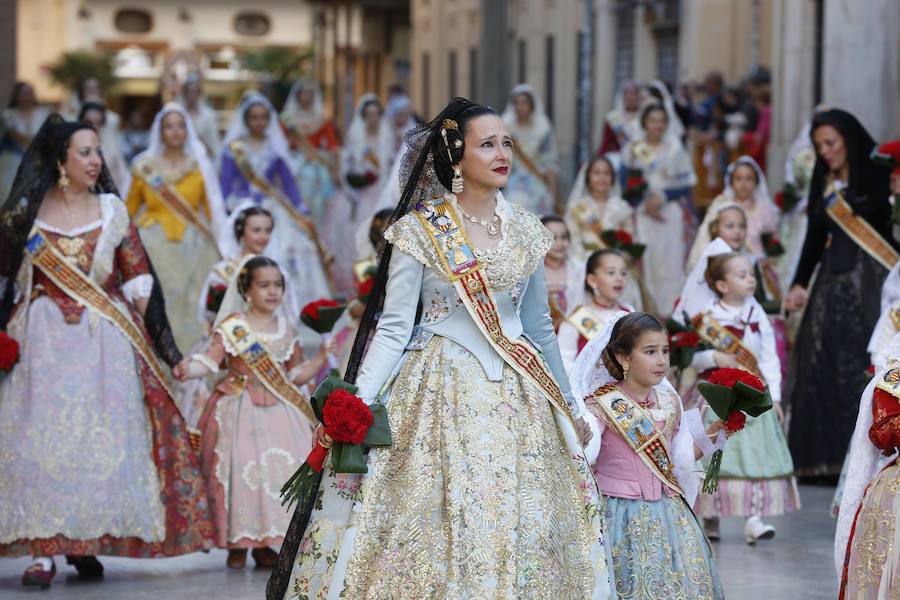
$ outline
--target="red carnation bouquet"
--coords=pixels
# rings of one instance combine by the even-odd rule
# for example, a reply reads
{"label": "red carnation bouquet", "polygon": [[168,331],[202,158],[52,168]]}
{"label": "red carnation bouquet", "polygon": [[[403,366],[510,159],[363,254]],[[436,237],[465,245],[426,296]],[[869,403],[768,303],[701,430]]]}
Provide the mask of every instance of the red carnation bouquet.
{"label": "red carnation bouquet", "polygon": [[[726,429],[733,433],[742,430],[746,423],[746,415],[757,417],[772,408],[772,401],[766,386],[760,378],[742,369],[730,368],[723,368],[714,370],[707,379],[699,383],[698,389],[711,409],[726,425]],[[713,455],[704,480],[703,492],[711,494],[717,490],[723,452],[717,449]]]}
{"label": "red carnation bouquet", "polygon": [[774,232],[765,232],[761,234],[761,239],[766,256],[774,258],[782,255],[785,253],[785,249],[777,236]]}
{"label": "red carnation bouquet", "polygon": [[682,370],[690,366],[694,356],[697,352],[710,349],[710,345],[703,341],[692,325],[692,321],[685,311],[683,317],[685,325],[673,318],[669,319],[666,324],[669,337],[670,364]]}
{"label": "red carnation bouquet", "polygon": [[783,213],[789,213],[801,202],[802,198],[794,185],[790,183],[786,183],[781,191],[777,193],[774,198],[774,203],[780,208]]}
{"label": "red carnation bouquet", "polygon": [[206,310],[214,313],[218,313],[228,286],[221,284],[217,284],[209,286],[206,301]]}
{"label": "red carnation bouquet", "polygon": [[0,331],[0,381],[9,373],[10,373],[19,360],[20,354],[20,350],[18,342],[4,331]]}
{"label": "red carnation bouquet", "polygon": [[305,462],[284,485],[281,490],[282,504],[289,507],[298,500],[303,507],[316,488],[316,474],[321,473],[330,450],[333,472],[338,473],[367,473],[367,468],[364,453],[364,447],[388,447],[392,442],[385,406],[379,403],[367,405],[356,395],[358,388],[340,379],[335,370],[318,386],[311,400],[311,405],[316,416],[324,426],[325,433],[334,441],[330,449],[318,444],[309,454]]}
{"label": "red carnation bouquet", "polygon": [[632,168],[627,168],[625,176],[625,181],[622,193],[622,197],[632,205],[638,204],[642,199],[647,187],[647,183],[644,177],[642,169]]}
{"label": "red carnation bouquet", "polygon": [[[341,304],[336,301],[329,299],[323,298],[311,302],[305,305],[301,310],[300,319],[303,324],[322,336],[325,343],[329,342],[330,334],[341,315],[346,308],[346,304]],[[336,362],[333,356],[329,353],[328,358],[329,368],[336,368]]]}
{"label": "red carnation bouquet", "polygon": [[353,189],[361,189],[369,186],[375,183],[379,177],[373,171],[367,171],[363,173],[349,173],[346,177],[347,182]]}
{"label": "red carnation bouquet", "polygon": [[635,260],[640,260],[646,248],[644,244],[635,243],[631,234],[623,229],[609,229],[602,232],[600,238],[607,247],[623,251]]}
{"label": "red carnation bouquet", "polygon": [[370,267],[364,271],[361,279],[356,282],[356,290],[358,300],[363,303],[367,303],[371,295],[374,286],[377,269],[374,267]]}

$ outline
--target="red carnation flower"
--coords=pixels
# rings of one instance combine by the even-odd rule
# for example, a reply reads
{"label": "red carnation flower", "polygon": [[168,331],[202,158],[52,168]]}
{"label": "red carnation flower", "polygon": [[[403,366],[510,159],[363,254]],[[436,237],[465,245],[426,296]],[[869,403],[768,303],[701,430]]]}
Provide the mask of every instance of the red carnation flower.
{"label": "red carnation flower", "polygon": [[746,415],[741,411],[736,411],[731,413],[725,423],[727,430],[732,433],[742,430],[745,426],[746,422]]}
{"label": "red carnation flower", "polygon": [[342,388],[338,388],[329,394],[322,410],[325,429],[329,436],[338,442],[353,444],[361,444],[373,422],[373,416],[367,405],[357,396]]}
{"label": "red carnation flower", "polygon": [[367,299],[371,295],[374,284],[374,277],[369,277],[357,284],[357,295],[362,299]]}
{"label": "red carnation flower", "polygon": [[781,209],[783,209],[784,205],[784,195],[783,191],[780,191],[775,194],[774,201],[774,203]]}
{"label": "red carnation flower", "polygon": [[774,235],[772,235],[768,237],[768,245],[773,247],[779,245],[780,245],[780,241],[778,237]]}
{"label": "red carnation flower", "polygon": [[694,348],[698,346],[700,342],[700,337],[695,331],[684,331],[683,332],[679,332],[672,336],[671,340],[674,347],[679,348]]}
{"label": "red carnation flower", "polygon": [[333,308],[340,305],[335,301],[330,299],[320,299],[309,303],[304,306],[301,312],[301,316],[304,316],[313,321],[317,321],[320,317],[319,308]]}
{"label": "red carnation flower", "polygon": [[732,388],[736,383],[740,382],[759,391],[765,391],[765,385],[758,377],[742,369],[730,368],[720,368],[711,373],[707,380],[710,383]]}
{"label": "red carnation flower", "polygon": [[4,332],[0,332],[0,371],[9,371],[19,361],[19,345],[17,341]]}
{"label": "red carnation flower", "polygon": [[643,178],[640,176],[631,176],[626,179],[626,188],[631,189],[640,186],[643,182]]}
{"label": "red carnation flower", "polygon": [[867,376],[872,377],[874,377],[875,373],[875,368],[874,364],[870,364],[866,371]]}
{"label": "red carnation flower", "polygon": [[615,238],[624,245],[630,245],[633,243],[633,239],[631,235],[625,230],[620,229],[615,231]]}

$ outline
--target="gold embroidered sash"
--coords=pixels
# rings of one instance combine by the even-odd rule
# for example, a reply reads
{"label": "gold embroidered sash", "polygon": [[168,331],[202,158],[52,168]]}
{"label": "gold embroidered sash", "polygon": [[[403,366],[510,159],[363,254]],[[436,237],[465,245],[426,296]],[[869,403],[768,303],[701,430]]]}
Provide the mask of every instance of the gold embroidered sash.
{"label": "gold embroidered sash", "polygon": [[581,336],[588,340],[590,340],[600,332],[600,328],[602,324],[598,321],[596,317],[588,307],[584,306],[579,306],[567,317],[566,321],[576,329]]}
{"label": "gold embroidered sash", "polygon": [[39,229],[34,228],[25,247],[32,258],[32,263],[69,296],[81,304],[88,307],[118,328],[125,336],[146,363],[164,390],[174,399],[175,395],[169,384],[162,367],[142,332],[134,322],[129,314],[112,301],[105,291],[90,277],[67,260],[43,234]]}
{"label": "gold embroidered sash", "polygon": [[263,194],[276,200],[293,221],[308,235],[315,245],[324,270],[330,284],[332,283],[328,265],[333,261],[333,257],[322,243],[312,220],[300,213],[278,187],[273,185],[255,171],[248,157],[244,143],[240,140],[234,140],[229,145],[229,149],[241,173],[250,184]]}
{"label": "gold embroidered sash", "polygon": [[585,402],[590,405],[595,404],[602,409],[605,422],[621,436],[642,461],[665,486],[682,495],[684,494],[677,480],[665,437],[658,430],[649,411],[620,391],[615,384],[607,384],[599,388],[586,398]]}
{"label": "gold embroidered sash", "polygon": [[454,286],[460,298],[479,329],[494,349],[511,368],[537,386],[553,406],[558,410],[574,425],[574,420],[567,402],[554,378],[539,354],[525,341],[511,339],[503,333],[498,310],[490,287],[483,273],[482,266],[475,256],[471,244],[462,228],[455,211],[446,199],[439,197],[429,202],[417,205],[415,212],[433,244],[445,273]]}
{"label": "gold embroidered sash", "polygon": [[757,360],[753,353],[743,344],[742,340],[715,319],[708,313],[699,313],[692,318],[692,325],[702,340],[709,344],[716,350],[735,356],[739,365],[757,376],[761,376]]}
{"label": "gold embroidered sash", "polygon": [[257,378],[261,381],[267,390],[279,399],[296,407],[313,424],[318,422],[308,400],[288,378],[281,366],[273,359],[264,344],[257,337],[247,322],[237,315],[232,315],[223,320],[217,327],[227,340],[237,351],[240,357]]}
{"label": "gold embroidered sash", "polygon": [[841,229],[868,254],[889,270],[900,261],[900,255],[880,234],[871,224],[854,213],[853,209],[845,200],[843,190],[837,190],[831,183],[825,193],[826,212]]}
{"label": "gold embroidered sash", "polygon": [[198,214],[184,197],[165,179],[152,160],[144,160],[136,167],[136,174],[142,178],[157,195],[164,205],[177,217],[183,222],[199,231],[218,251],[217,239],[205,222],[200,219]]}

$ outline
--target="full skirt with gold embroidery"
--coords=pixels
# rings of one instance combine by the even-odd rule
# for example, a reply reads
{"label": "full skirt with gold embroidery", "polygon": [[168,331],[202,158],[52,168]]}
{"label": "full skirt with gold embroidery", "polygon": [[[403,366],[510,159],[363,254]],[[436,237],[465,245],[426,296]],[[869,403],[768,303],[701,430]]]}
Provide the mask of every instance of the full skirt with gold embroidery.
{"label": "full skirt with gold embroidery", "polygon": [[616,588],[619,600],[717,600],[725,598],[709,544],[687,504],[680,496],[651,501],[604,496],[604,531],[611,550]]}
{"label": "full skirt with gold embroidery", "polygon": [[294,562],[285,598],[553,598],[604,599],[611,596],[607,555],[600,531],[599,497],[584,462],[572,458],[549,404],[536,388],[506,367],[502,381],[489,381],[474,356],[447,338],[435,337],[421,350],[409,351],[385,396],[393,440],[392,447],[370,451],[366,476],[337,474],[326,469],[316,506]]}
{"label": "full skirt with gold embroidery", "polygon": [[866,492],[852,529],[842,576],[840,598],[860,600],[890,599],[900,597],[900,462],[894,461],[874,478]]}

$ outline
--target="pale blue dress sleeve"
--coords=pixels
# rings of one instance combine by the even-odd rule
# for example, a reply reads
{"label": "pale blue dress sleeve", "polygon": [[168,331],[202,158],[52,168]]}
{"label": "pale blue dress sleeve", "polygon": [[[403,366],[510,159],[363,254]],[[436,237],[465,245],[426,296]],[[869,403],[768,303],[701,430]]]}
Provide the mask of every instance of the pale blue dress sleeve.
{"label": "pale blue dress sleeve", "polygon": [[574,407],[575,403],[573,398],[570,385],[564,366],[550,314],[547,286],[543,263],[530,277],[522,301],[520,316],[524,332],[542,354],[569,405]]}
{"label": "pale blue dress sleeve", "polygon": [[425,267],[417,260],[394,247],[392,252],[383,311],[379,319],[374,337],[368,348],[356,381],[358,396],[368,404],[372,403],[400,360],[411,337],[415,321]]}

